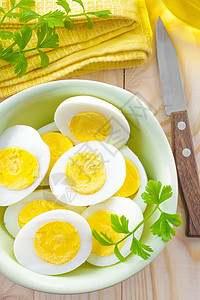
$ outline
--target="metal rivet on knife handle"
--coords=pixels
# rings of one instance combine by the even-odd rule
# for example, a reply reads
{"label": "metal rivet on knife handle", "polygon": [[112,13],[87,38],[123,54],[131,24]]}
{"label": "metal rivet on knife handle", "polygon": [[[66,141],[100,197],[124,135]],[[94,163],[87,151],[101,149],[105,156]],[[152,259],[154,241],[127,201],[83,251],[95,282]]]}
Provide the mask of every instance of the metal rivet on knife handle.
{"label": "metal rivet on knife handle", "polygon": [[177,126],[179,130],[185,130],[186,126],[185,122],[181,121],[180,121]]}
{"label": "metal rivet on knife handle", "polygon": [[191,154],[191,150],[187,148],[183,149],[182,153],[184,157],[189,157]]}

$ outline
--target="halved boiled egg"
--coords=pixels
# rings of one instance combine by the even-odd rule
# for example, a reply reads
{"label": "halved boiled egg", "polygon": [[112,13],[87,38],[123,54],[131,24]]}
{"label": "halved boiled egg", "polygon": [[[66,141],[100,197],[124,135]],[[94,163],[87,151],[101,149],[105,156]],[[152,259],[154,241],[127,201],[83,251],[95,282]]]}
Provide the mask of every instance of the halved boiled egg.
{"label": "halved boiled egg", "polygon": [[[91,206],[84,211],[82,215],[88,222],[92,231],[94,229],[99,233],[106,233],[108,237],[112,238],[113,242],[117,242],[121,240],[125,235],[122,233],[118,233],[113,230],[111,226],[111,214],[117,214],[120,218],[123,214],[129,221],[128,227],[131,232],[143,219],[143,215],[141,210],[139,206],[129,198],[117,197],[112,197],[106,201],[95,205]],[[114,246],[103,246],[93,237],[92,251],[90,255],[87,260],[90,263],[97,266],[106,266],[114,264],[120,261],[115,255],[114,252]],[[132,237],[130,236],[118,245],[121,253],[124,257],[128,256],[131,253],[130,248],[132,240]],[[143,229],[142,225],[135,233],[135,238],[140,239]]]}
{"label": "halved boiled egg", "polygon": [[19,202],[12,205],[7,208],[4,215],[4,220],[5,226],[10,234],[15,237],[22,227],[35,217],[45,212],[58,209],[66,209],[74,211],[80,214],[88,207],[84,206],[78,206],[80,207],[65,204],[60,202],[50,191],[44,190],[39,190],[34,192]]}
{"label": "halved boiled egg", "polygon": [[124,183],[120,189],[115,194],[115,196],[128,197],[129,197],[135,201],[140,207],[143,213],[145,210],[147,205],[146,204],[141,197],[141,193],[145,192],[145,187],[146,186],[148,181],[145,169],[144,168],[138,157],[126,146],[125,146],[120,149],[120,150],[123,155],[125,159],[126,165],[126,177]]}
{"label": "halved boiled egg", "polygon": [[73,147],[73,143],[70,139],[59,132],[55,125],[55,123],[51,123],[39,129],[38,131],[40,134],[42,139],[48,146],[50,150],[50,165],[44,180],[41,184],[41,186],[46,186],[50,183],[49,182],[48,178],[52,168],[56,161],[68,150]]}
{"label": "halved boiled egg", "polygon": [[39,134],[35,129],[29,126],[21,125],[16,125],[5,130],[0,136],[0,206],[5,206],[10,205],[19,201],[34,191],[42,181],[49,167],[50,159],[50,152],[48,146],[44,143]]}
{"label": "halved boiled egg", "polygon": [[61,103],[58,107],[55,113],[54,117],[56,125],[61,132],[63,134],[72,140],[76,144],[83,142],[92,141],[103,141],[113,145],[118,148],[120,148],[125,145],[129,138],[130,132],[130,128],[128,123],[125,117],[120,110],[111,104],[105,101],[95,97],[87,96],[77,96],[69,98]]}
{"label": "halved boiled egg", "polygon": [[88,257],[91,251],[92,245],[92,236],[90,227],[85,219],[80,215],[71,211],[60,209],[62,210],[57,210],[46,212],[36,217],[29,222],[21,229],[16,238],[14,244],[14,253],[18,262],[25,267],[35,272],[48,275],[53,275],[62,274],[73,270],[80,266]]}
{"label": "halved boiled egg", "polygon": [[53,167],[50,176],[50,187],[53,194],[61,201],[68,204],[78,206],[92,205],[98,203],[107,199],[117,192],[124,182],[126,174],[126,170],[125,161],[122,153],[113,146],[104,142],[94,141],[82,143],[70,149],[60,157]]}

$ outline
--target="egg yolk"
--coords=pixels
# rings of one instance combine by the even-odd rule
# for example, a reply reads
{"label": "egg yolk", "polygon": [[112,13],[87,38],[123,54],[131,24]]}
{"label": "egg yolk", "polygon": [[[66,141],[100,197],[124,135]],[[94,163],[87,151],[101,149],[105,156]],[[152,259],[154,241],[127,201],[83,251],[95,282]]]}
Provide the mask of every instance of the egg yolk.
{"label": "egg yolk", "polygon": [[[115,214],[111,211],[107,210],[103,210],[96,212],[87,220],[90,226],[91,230],[95,229],[98,232],[106,233],[113,241],[115,243],[122,239],[125,235],[125,234],[115,232],[112,228],[111,225],[111,214]],[[100,256],[109,256],[114,254],[114,245],[110,246],[103,246],[94,238],[93,237],[92,249],[92,253],[93,253]],[[118,245],[119,249],[121,249],[125,242],[125,240]]]}
{"label": "egg yolk", "polygon": [[4,149],[0,151],[0,184],[4,187],[13,190],[21,190],[26,188],[33,184],[35,180],[39,177],[39,163],[36,157],[35,158],[32,154],[25,150],[17,147],[10,147]]}
{"label": "egg yolk", "polygon": [[64,221],[54,221],[45,224],[41,227],[39,229],[36,233],[34,239],[34,245],[37,255],[43,260],[48,263],[56,265],[61,265],[70,262],[77,254],[80,248],[80,238],[78,232],[75,227],[68,223]]}
{"label": "egg yolk", "polygon": [[89,112],[91,111],[87,112],[82,112],[75,115],[71,120],[69,124],[69,127],[72,134],[78,141],[82,142],[91,141],[93,140],[104,141],[110,133],[111,127],[109,120],[103,115],[99,113],[95,112]]}
{"label": "egg yolk", "polygon": [[41,137],[43,141],[47,144],[50,150],[50,163],[48,171],[46,175],[46,177],[49,177],[49,175],[53,166],[60,157],[68,150],[73,147],[73,144],[71,140],[67,137],[58,132],[52,132],[44,134]]}
{"label": "egg yolk", "polygon": [[65,208],[55,202],[44,200],[37,200],[29,203],[24,206],[18,216],[18,222],[21,229],[26,223],[27,223],[35,217],[43,213],[53,210],[59,209],[63,209]]}
{"label": "egg yolk", "polygon": [[115,196],[126,197],[128,197],[136,193],[139,189],[141,184],[141,180],[139,171],[137,167],[133,162],[128,159],[125,158],[126,168],[126,177],[124,183],[120,189],[115,193]]}
{"label": "egg yolk", "polygon": [[100,157],[96,154],[87,152],[82,152],[84,153],[77,154],[70,159],[67,163],[65,171],[66,176],[66,180],[71,189],[78,193],[82,194],[87,195],[95,193],[101,189],[105,183],[106,179],[106,171],[105,166]]}

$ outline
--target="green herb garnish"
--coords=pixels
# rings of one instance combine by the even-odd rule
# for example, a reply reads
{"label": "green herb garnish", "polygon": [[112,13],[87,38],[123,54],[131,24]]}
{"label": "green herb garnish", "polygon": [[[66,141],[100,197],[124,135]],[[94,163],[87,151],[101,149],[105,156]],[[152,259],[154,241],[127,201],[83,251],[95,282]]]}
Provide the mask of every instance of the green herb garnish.
{"label": "green herb garnish", "polygon": [[95,230],[92,231],[94,237],[101,245],[106,246],[114,245],[114,252],[118,259],[123,262],[125,259],[120,252],[118,246],[121,242],[131,236],[132,236],[132,243],[130,249],[133,254],[137,255],[146,261],[154,250],[150,246],[143,244],[135,238],[135,233],[147,220],[151,218],[154,213],[159,210],[160,212],[160,216],[156,222],[152,224],[150,228],[153,235],[156,235],[162,238],[163,241],[167,242],[175,235],[175,231],[172,226],[173,225],[177,227],[182,224],[181,214],[170,214],[165,212],[160,208],[160,204],[169,199],[172,195],[172,190],[171,186],[163,186],[159,180],[157,183],[153,180],[149,180],[145,189],[147,190],[141,196],[145,203],[154,205],[154,207],[150,214],[145,217],[132,231],[129,231],[128,226],[129,222],[124,215],[119,218],[116,214],[111,214],[111,226],[114,231],[120,233],[126,234],[127,235],[115,244],[106,234],[101,232],[99,233]]}
{"label": "green herb garnish", "polygon": [[[58,0],[57,4],[62,7],[64,11],[59,10],[51,11],[43,15],[36,13],[32,8],[35,4],[35,0],[20,0],[17,4],[15,0],[10,0],[11,6],[10,10],[6,12],[4,11],[3,7],[0,7],[0,16],[2,15],[0,22],[0,27],[6,18],[14,18],[19,20],[19,22],[23,25],[19,31],[0,31],[0,40],[10,40],[10,45],[5,49],[0,42],[0,59],[8,62],[14,66],[14,72],[18,77],[22,77],[25,73],[28,66],[28,62],[26,56],[26,52],[38,51],[41,61],[41,66],[46,68],[49,64],[49,57],[42,49],[57,49],[59,46],[59,38],[56,32],[56,27],[65,27],[69,30],[75,27],[73,20],[73,18],[80,16],[85,16],[87,20],[87,26],[90,30],[93,26],[90,16],[93,15],[99,18],[109,19],[111,12],[107,10],[92,12],[86,12],[82,0],[72,0],[78,3],[82,8],[82,13],[76,14],[71,14],[71,9],[66,0]],[[35,30],[36,30],[37,44],[34,48],[28,48],[29,43]],[[33,20],[37,20],[33,26],[29,26],[27,23]]]}

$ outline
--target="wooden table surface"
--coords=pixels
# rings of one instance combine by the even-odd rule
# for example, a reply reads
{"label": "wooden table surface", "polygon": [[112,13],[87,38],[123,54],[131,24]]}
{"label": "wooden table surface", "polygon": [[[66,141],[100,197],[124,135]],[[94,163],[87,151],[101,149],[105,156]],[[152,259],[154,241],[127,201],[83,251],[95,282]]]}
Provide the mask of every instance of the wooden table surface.
{"label": "wooden table surface", "polygon": [[[182,204],[179,197],[178,212],[182,213],[183,221],[183,226],[178,229],[175,237],[167,245],[164,250],[150,265],[133,277],[113,287],[97,292],[87,294],[73,295],[54,295],[37,292],[18,286],[0,274],[0,299],[9,300],[13,299],[28,300],[103,300],[178,300],[195,300],[200,299],[200,239],[196,238],[186,238],[184,233],[185,221],[185,216]],[[154,34],[156,21],[160,14],[174,43],[179,57],[180,67],[193,138],[196,157],[199,170],[200,168],[200,31],[195,30],[174,18],[165,8],[159,0],[155,1],[148,0],[147,3]],[[155,51],[155,38],[153,44],[153,54],[145,65],[133,69],[104,71],[77,77],[78,78],[95,80],[112,84],[127,89],[135,94],[148,105],[160,123],[171,143],[170,122],[170,118],[165,116],[164,108],[162,98]]]}

